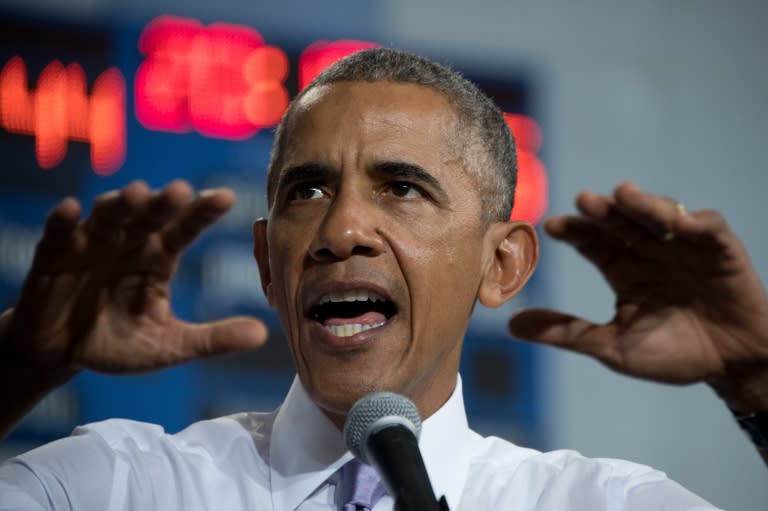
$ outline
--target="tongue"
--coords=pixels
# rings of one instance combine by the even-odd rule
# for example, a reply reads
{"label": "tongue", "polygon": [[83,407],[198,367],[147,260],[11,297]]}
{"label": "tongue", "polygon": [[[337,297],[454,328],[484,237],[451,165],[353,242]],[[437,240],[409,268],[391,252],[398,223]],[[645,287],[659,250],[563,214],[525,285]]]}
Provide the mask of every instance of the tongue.
{"label": "tongue", "polygon": [[380,324],[386,321],[386,317],[383,313],[375,311],[369,311],[355,317],[348,318],[334,317],[329,317],[322,323],[327,326],[334,326],[352,324],[359,324],[363,325],[374,324]]}

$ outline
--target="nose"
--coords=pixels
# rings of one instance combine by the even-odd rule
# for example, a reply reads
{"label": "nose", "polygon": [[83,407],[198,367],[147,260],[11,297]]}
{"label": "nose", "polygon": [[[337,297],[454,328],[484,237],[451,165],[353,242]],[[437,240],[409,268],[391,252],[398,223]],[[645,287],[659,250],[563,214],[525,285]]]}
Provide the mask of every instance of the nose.
{"label": "nose", "polygon": [[378,222],[380,218],[376,207],[369,201],[350,190],[337,195],[326,210],[319,228],[310,246],[310,252],[313,259],[322,262],[343,260],[356,255],[372,257],[381,254],[385,248],[385,243],[380,233]]}

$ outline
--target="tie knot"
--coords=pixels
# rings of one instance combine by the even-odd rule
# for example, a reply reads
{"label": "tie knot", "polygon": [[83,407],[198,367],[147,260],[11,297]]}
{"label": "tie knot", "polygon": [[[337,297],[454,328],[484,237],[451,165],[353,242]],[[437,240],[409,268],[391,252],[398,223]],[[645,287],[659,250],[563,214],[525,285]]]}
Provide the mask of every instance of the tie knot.
{"label": "tie knot", "polygon": [[385,491],[384,487],[375,469],[369,465],[362,463],[355,458],[342,467],[341,479],[342,503],[342,511],[370,511],[376,503],[383,495]]}

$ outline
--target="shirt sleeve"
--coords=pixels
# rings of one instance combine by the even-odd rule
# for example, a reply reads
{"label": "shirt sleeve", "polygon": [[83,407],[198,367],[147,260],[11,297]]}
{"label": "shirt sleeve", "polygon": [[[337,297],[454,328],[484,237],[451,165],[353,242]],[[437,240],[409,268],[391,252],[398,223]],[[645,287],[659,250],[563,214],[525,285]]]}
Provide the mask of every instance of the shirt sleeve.
{"label": "shirt sleeve", "polygon": [[647,473],[626,481],[623,493],[624,504],[615,508],[624,511],[645,511],[651,509],[661,511],[721,511],[705,500],[674,481],[669,479],[662,473],[654,471]]}
{"label": "shirt sleeve", "polygon": [[176,435],[167,435],[159,425],[120,419],[111,419],[76,428],[71,436],[40,447],[0,465],[0,511],[76,510],[121,511],[127,510],[166,511],[174,509],[248,510],[265,509],[264,503],[270,502],[269,495],[261,476],[263,472],[251,435],[236,422],[228,419],[199,422]]}
{"label": "shirt sleeve", "polygon": [[515,463],[513,458],[493,457],[490,450],[473,468],[462,498],[461,510],[492,509],[509,509],[529,511],[556,511],[575,510],[610,511],[718,511],[717,507],[670,479],[662,472],[647,466],[623,460],[599,458],[587,458],[574,451],[563,450],[531,454]]}
{"label": "shirt sleeve", "polygon": [[89,509],[112,510],[110,499],[114,497],[116,474],[121,471],[122,463],[101,437],[95,434],[77,434],[35,449],[0,465],[0,511],[76,510]]}

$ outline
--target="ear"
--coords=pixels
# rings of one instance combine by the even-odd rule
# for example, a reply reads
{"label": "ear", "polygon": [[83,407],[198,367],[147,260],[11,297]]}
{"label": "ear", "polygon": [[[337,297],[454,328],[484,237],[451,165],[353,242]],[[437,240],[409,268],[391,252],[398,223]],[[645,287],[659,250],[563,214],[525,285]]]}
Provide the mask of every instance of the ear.
{"label": "ear", "polygon": [[272,286],[269,259],[269,254],[267,238],[267,218],[259,218],[254,222],[253,229],[254,247],[253,251],[259,270],[262,288],[270,306],[273,306]]}
{"label": "ear", "polygon": [[483,276],[478,293],[479,302],[487,307],[499,307],[520,292],[532,274],[538,262],[538,242],[536,233],[533,227],[525,222],[499,222],[491,225],[486,233],[484,247],[486,262]]}

